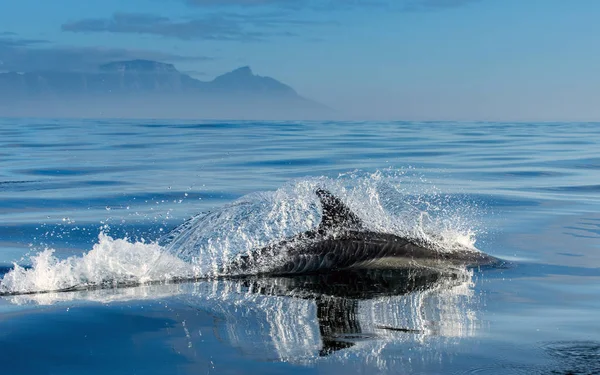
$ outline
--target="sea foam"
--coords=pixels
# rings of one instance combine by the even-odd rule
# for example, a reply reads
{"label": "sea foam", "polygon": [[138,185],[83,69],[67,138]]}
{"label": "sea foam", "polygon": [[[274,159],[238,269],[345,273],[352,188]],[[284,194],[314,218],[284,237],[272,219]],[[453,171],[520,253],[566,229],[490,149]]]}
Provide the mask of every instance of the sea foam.
{"label": "sea foam", "polygon": [[46,249],[31,257],[32,268],[25,268],[15,264],[13,269],[6,274],[0,283],[0,293],[30,293],[51,291],[84,289],[95,287],[112,287],[145,283],[151,281],[167,281],[176,278],[191,277],[193,272],[192,267],[179,259],[166,253],[157,243],[130,242],[127,238],[115,239],[101,232],[97,242],[89,252],[85,253],[81,256],[74,256],[64,259],[56,258],[54,249]]}

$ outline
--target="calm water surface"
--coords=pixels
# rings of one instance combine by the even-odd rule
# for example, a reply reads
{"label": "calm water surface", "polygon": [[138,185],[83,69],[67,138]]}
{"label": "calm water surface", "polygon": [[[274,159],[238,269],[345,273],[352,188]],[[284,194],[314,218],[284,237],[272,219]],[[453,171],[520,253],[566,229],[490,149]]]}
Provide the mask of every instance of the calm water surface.
{"label": "calm water surface", "polygon": [[[297,218],[302,212],[314,210],[308,191],[321,182],[338,191],[360,215],[380,224],[390,217],[419,211],[442,218],[428,228],[457,236],[469,231],[482,251],[510,261],[510,267],[475,271],[450,277],[411,277],[395,272],[338,274],[310,277],[225,280],[0,297],[0,367],[5,374],[323,373],[520,374],[600,374],[600,124],[555,123],[379,123],[291,122],[283,123],[4,119],[0,123],[0,274],[7,274],[13,263],[34,266],[35,275],[15,275],[15,280],[37,285],[80,285],[85,276],[97,271],[101,278],[140,275],[176,276],[177,269],[158,264],[153,252],[164,251],[152,243],[193,214],[247,205],[249,212],[221,218],[221,229],[213,229],[211,251],[199,255],[209,265],[213,258],[254,243],[222,239],[240,228],[275,237],[314,222]],[[268,225],[258,208],[267,205],[279,226]],[[373,211],[373,195],[383,202],[380,215]]]}

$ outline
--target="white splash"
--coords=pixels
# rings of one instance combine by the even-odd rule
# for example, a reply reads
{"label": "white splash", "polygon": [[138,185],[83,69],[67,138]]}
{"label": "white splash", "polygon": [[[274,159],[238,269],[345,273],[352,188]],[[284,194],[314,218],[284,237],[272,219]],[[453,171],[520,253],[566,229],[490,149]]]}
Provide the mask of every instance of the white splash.
{"label": "white splash", "polygon": [[[427,184],[405,185],[406,175],[397,171],[388,171],[369,174],[345,174],[336,179],[321,177],[291,181],[275,191],[250,194],[206,215],[193,218],[179,228],[161,242],[169,252],[194,266],[198,274],[209,276],[219,274],[233,257],[240,254],[249,254],[254,250],[313,228],[321,221],[320,206],[315,192],[316,188],[325,188],[341,199],[363,222],[369,230],[407,237],[426,243],[437,251],[475,251],[475,224],[476,208],[468,202],[440,194],[434,188],[426,189]],[[268,270],[277,259],[273,258],[264,267]]]}
{"label": "white splash", "polygon": [[129,242],[127,238],[121,239],[114,239],[104,233],[100,233],[98,243],[93,246],[92,250],[80,256],[73,256],[62,260],[57,258],[53,249],[47,249],[31,257],[32,268],[27,269],[15,264],[14,269],[7,273],[2,280],[0,286],[0,293],[28,293],[54,291],[69,289],[83,289],[93,287],[111,287],[123,285],[146,283],[152,281],[166,281],[191,275],[191,267],[179,259],[169,255],[156,243]]}
{"label": "white splash", "polygon": [[[321,210],[315,191],[317,187],[328,189],[362,219],[369,230],[396,234],[424,241],[439,251],[476,251],[474,221],[477,210],[466,201],[440,194],[420,178],[406,175],[404,171],[389,170],[372,173],[351,172],[334,179],[324,177],[293,180],[275,191],[249,194],[206,215],[195,217],[155,243],[131,242],[126,238],[114,239],[100,232],[98,243],[87,253],[61,260],[52,249],[47,249],[31,257],[32,268],[27,269],[16,265],[0,282],[0,294],[29,293],[120,286],[219,275],[234,257],[313,228],[320,222]],[[285,253],[268,259],[266,267],[270,268],[274,263],[285,259]]]}

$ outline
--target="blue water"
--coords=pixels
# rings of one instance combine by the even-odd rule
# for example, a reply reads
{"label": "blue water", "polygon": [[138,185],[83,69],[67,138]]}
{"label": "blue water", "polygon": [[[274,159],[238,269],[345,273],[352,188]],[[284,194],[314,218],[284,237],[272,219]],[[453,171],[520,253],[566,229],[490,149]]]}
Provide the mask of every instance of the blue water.
{"label": "blue water", "polygon": [[[5,275],[0,287],[18,295],[0,297],[0,367],[5,374],[336,373],[498,374],[600,374],[600,124],[574,123],[519,123],[308,122],[264,123],[252,122],[1,119],[0,130],[0,273]],[[337,194],[372,227],[390,231],[411,231],[473,246],[510,262],[509,267],[466,271],[454,277],[410,282],[392,273],[301,278],[208,279],[181,283],[167,282],[190,269],[200,278],[238,253],[316,225],[320,216],[312,190],[323,185]],[[192,216],[210,212],[199,219],[194,246],[167,246],[165,234]],[[132,281],[153,283],[123,288],[115,286]],[[20,295],[66,288],[76,291]],[[14,262],[25,268],[9,272]]]}

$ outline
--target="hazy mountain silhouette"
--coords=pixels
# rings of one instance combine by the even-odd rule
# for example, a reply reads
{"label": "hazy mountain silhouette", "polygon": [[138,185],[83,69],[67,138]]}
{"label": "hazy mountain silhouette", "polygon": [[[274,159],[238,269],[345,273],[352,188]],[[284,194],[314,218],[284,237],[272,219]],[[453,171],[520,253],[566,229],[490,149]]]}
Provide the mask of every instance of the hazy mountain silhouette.
{"label": "hazy mountain silhouette", "polygon": [[120,117],[202,118],[255,119],[283,118],[296,119],[330,117],[332,110],[323,105],[302,97],[292,88],[272,78],[255,75],[249,67],[243,67],[217,77],[211,81],[201,81],[179,71],[173,65],[149,60],[133,60],[114,62],[102,65],[95,72],[67,72],[49,71],[27,72],[10,72],[0,74],[0,115],[35,116]]}

